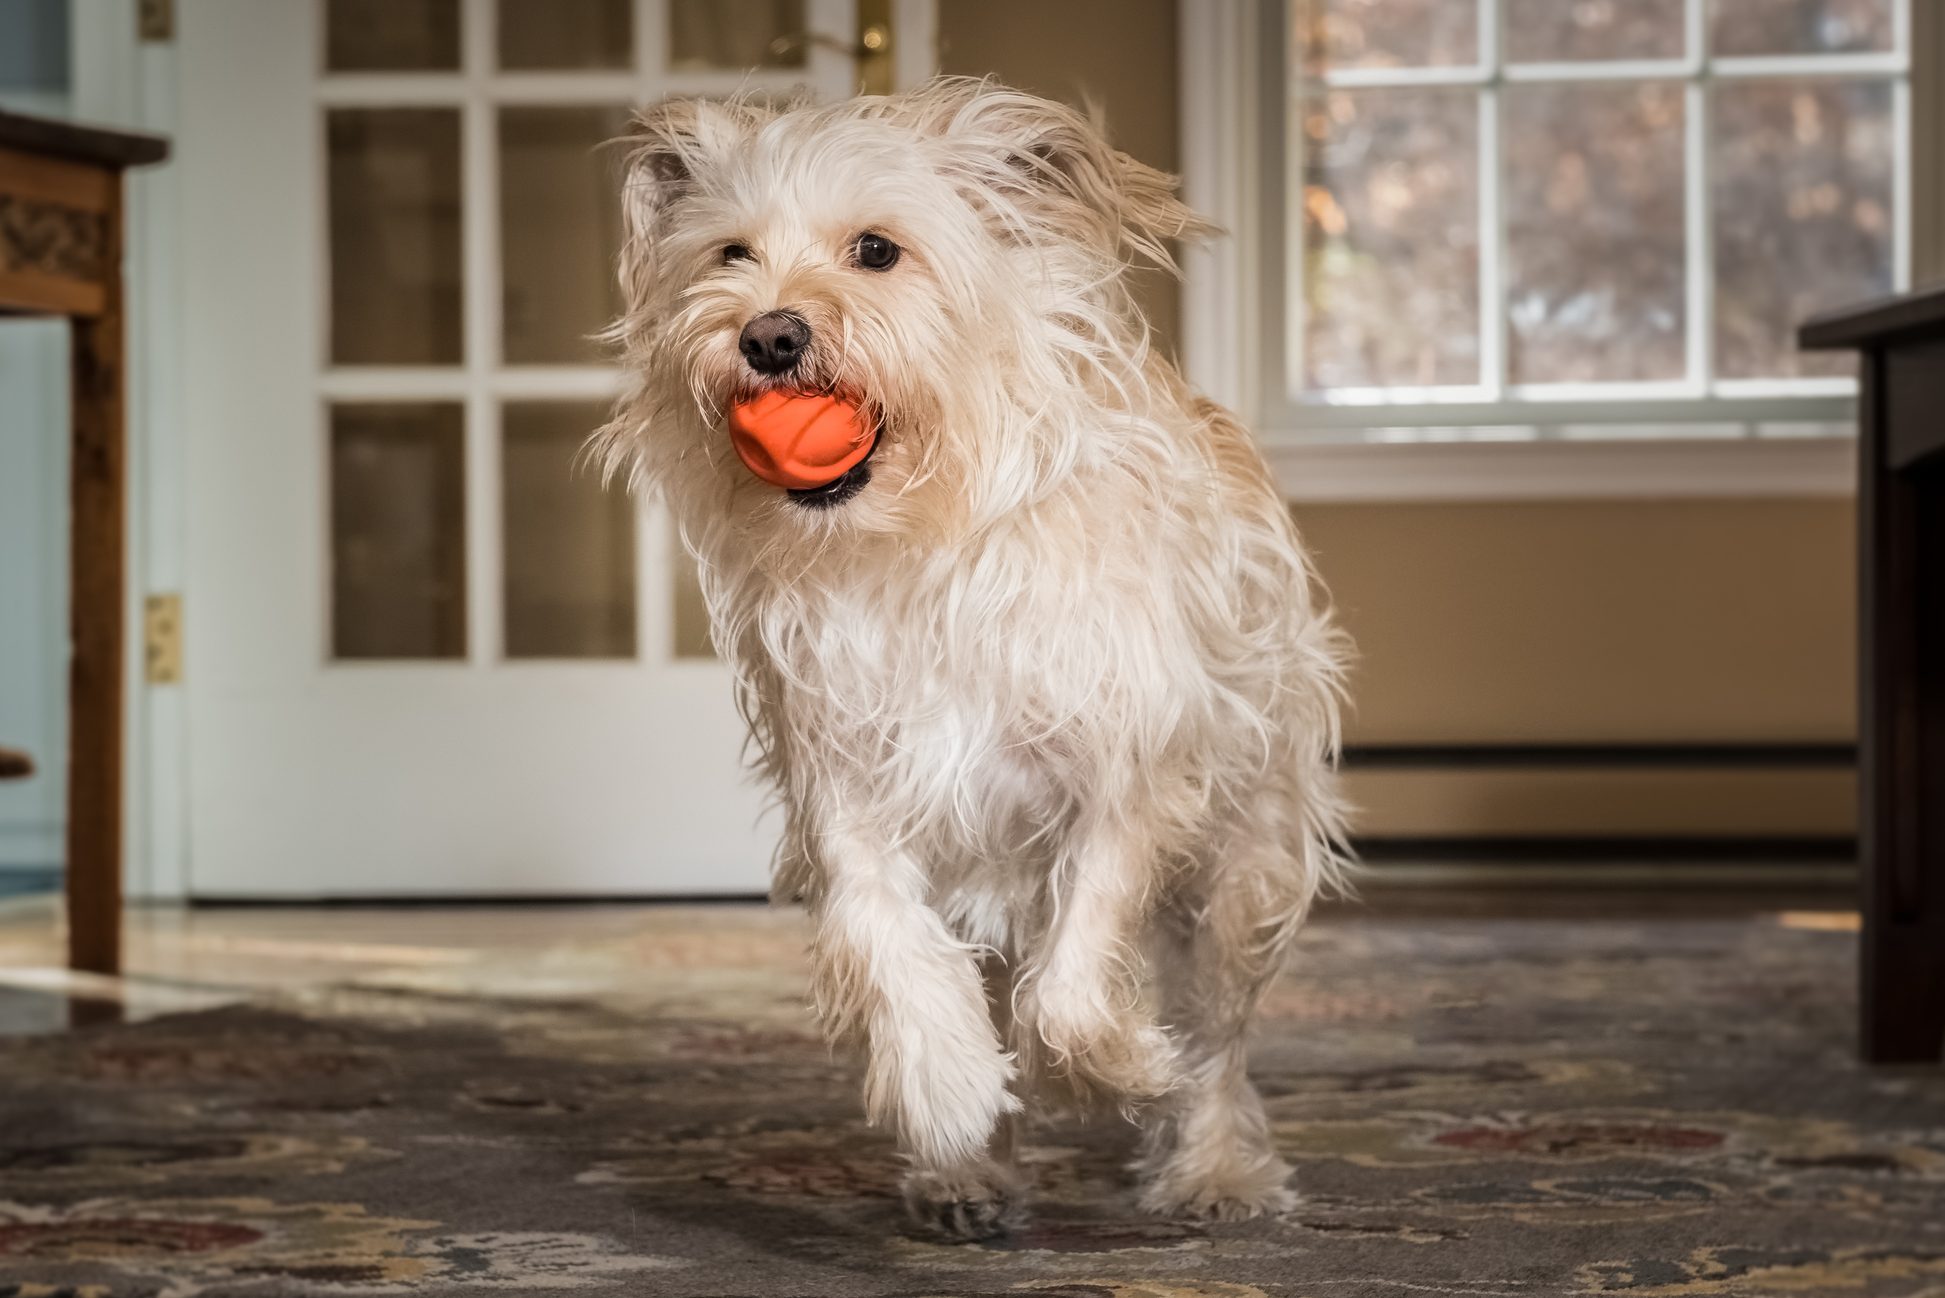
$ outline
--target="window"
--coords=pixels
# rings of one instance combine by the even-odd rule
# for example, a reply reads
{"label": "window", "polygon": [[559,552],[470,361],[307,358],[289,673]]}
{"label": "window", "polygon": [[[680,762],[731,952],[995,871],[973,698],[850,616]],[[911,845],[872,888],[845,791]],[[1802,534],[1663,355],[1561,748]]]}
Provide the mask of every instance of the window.
{"label": "window", "polygon": [[1740,436],[1835,431],[1849,416],[1855,383],[1840,361],[1795,350],[1794,329],[1807,314],[1906,286],[1910,259],[1909,0],[1264,0],[1267,53],[1260,90],[1262,253],[1272,269],[1258,309],[1266,325],[1257,366],[1265,426],[1330,439],[1614,437],[1634,433]]}
{"label": "window", "polygon": [[621,379],[594,335],[621,310],[613,265],[622,241],[618,150],[603,145],[627,133],[630,107],[674,93],[842,91],[854,73],[845,53],[805,44],[802,31],[840,27],[843,5],[815,0],[317,0],[321,62],[315,92],[325,148],[325,337],[319,383],[328,431],[331,660],[634,663],[663,653],[646,629],[668,624],[695,582],[686,556],[650,564],[668,548],[665,519],[640,527],[636,502],[580,454],[588,435],[603,423]]}

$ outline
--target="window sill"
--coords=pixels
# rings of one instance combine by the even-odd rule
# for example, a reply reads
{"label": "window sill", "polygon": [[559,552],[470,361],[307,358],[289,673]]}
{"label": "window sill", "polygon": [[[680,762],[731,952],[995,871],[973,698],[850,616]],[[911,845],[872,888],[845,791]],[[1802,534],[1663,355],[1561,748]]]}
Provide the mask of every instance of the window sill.
{"label": "window sill", "polygon": [[1321,440],[1315,433],[1265,431],[1260,437],[1267,457],[1289,499],[1301,503],[1671,498],[1834,497],[1853,493],[1856,475],[1854,438],[1822,436],[1725,439],[1681,438],[1609,438],[1574,440],[1377,442]]}

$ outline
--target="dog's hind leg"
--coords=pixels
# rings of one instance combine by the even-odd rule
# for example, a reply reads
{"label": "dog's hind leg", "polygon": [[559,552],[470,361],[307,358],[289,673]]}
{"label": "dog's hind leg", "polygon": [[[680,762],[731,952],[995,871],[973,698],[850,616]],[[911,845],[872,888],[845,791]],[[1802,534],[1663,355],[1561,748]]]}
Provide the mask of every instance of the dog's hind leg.
{"label": "dog's hind leg", "polygon": [[[1022,1116],[1016,1113],[1003,1113],[982,1157],[953,1164],[926,1164],[915,1159],[902,1184],[907,1211],[917,1224],[936,1229],[952,1240],[977,1240],[998,1236],[1019,1223],[1023,1216],[1024,1183],[1015,1165]],[[1013,1023],[1011,1004],[1014,980],[1004,960],[995,955],[984,962],[985,988],[995,1027],[1002,1041],[1010,1040]]]}
{"label": "dog's hind leg", "polygon": [[1155,1214],[1241,1219],[1289,1208],[1295,1199],[1288,1185],[1293,1170],[1276,1153],[1260,1096],[1246,1074],[1246,1033],[1261,993],[1278,972],[1289,939],[1309,898],[1302,871],[1279,844],[1253,848],[1233,841],[1227,858],[1203,876],[1199,895],[1191,894],[1157,924],[1158,961],[1166,1014],[1182,1044],[1185,1077],[1181,1086],[1145,1117],[1142,1155],[1135,1165],[1143,1183],[1140,1205]]}
{"label": "dog's hind leg", "polygon": [[811,899],[816,924],[812,950],[813,1000],[835,1036],[863,1038],[868,1050],[865,1099],[868,1116],[895,1128],[902,1149],[916,1166],[939,1168],[969,1165],[984,1157],[1002,1116],[1021,1107],[1010,1087],[1015,1071],[993,1027],[974,950],[954,938],[939,915],[926,903],[923,873],[905,853],[879,845],[871,836],[841,832],[827,835],[820,845],[822,878]]}

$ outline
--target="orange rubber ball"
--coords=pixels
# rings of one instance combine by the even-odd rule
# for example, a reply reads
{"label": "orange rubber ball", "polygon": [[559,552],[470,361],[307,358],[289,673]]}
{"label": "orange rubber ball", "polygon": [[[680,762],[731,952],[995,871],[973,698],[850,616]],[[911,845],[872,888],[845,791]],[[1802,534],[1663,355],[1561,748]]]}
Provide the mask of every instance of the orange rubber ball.
{"label": "orange rubber ball", "polygon": [[734,450],[754,475],[779,487],[802,490],[824,486],[842,476],[870,453],[876,437],[857,401],[829,394],[796,394],[774,389],[748,401],[736,403],[729,412],[728,429]]}

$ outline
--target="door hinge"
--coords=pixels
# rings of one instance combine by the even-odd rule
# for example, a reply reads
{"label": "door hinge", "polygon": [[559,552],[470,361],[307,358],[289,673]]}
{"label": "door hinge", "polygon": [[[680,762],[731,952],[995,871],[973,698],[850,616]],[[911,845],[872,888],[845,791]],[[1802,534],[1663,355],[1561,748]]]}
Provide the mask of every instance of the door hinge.
{"label": "door hinge", "polygon": [[144,647],[145,679],[150,685],[178,684],[182,680],[183,662],[181,597],[177,592],[146,596],[144,613]]}
{"label": "door hinge", "polygon": [[144,43],[165,43],[173,41],[175,32],[175,0],[138,0],[138,36]]}

